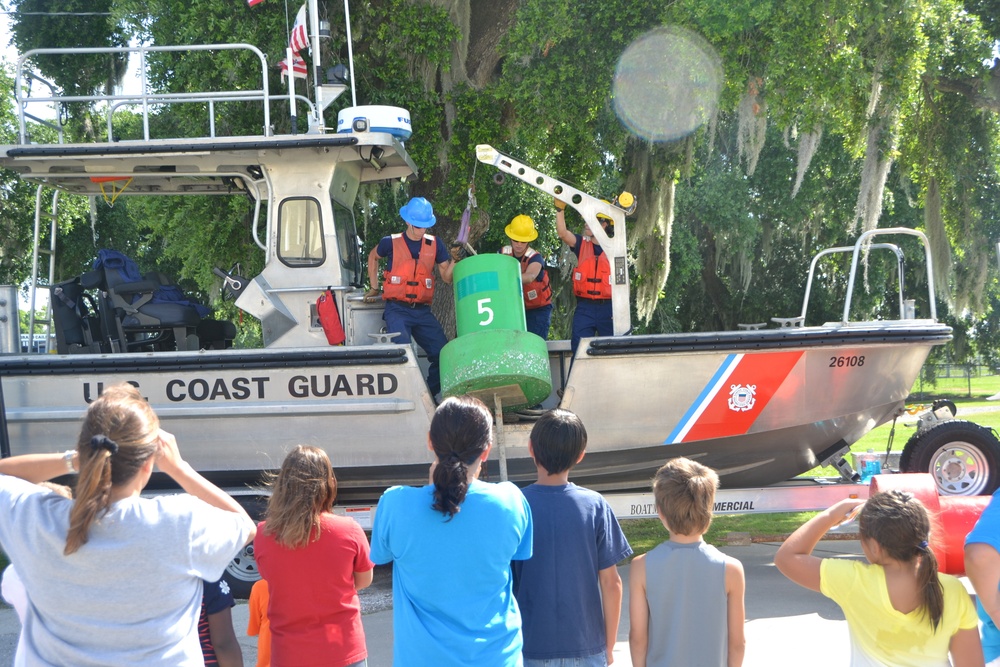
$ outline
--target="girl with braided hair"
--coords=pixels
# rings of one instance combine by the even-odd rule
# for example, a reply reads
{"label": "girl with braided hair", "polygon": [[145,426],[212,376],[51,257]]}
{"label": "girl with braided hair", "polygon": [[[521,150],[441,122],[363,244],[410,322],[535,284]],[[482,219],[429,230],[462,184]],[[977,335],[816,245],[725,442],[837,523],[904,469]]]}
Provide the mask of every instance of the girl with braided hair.
{"label": "girl with braided hair", "polygon": [[[137,664],[171,666],[203,663],[197,628],[204,580],[218,581],[230,560],[255,536],[254,524],[239,504],[192,469],[180,454],[174,436],[162,430],[156,415],[134,386],[122,384],[109,387],[87,408],[76,449],[60,454],[36,454],[0,459],[0,503],[7,510],[0,514],[0,543],[21,574],[31,603],[23,626],[27,664],[88,666]],[[146,499],[140,495],[156,466],[186,492]],[[37,484],[70,473],[78,473],[75,499],[62,498]]]}
{"label": "girl with braided hair", "polygon": [[[938,572],[937,560],[929,546],[931,522],[925,506],[910,493],[901,489],[874,493],[867,501],[847,499],[818,514],[794,532],[777,551],[774,564],[791,581],[829,597],[841,607],[847,621],[851,639],[852,666],[981,667],[984,663],[975,608],[962,583],[955,577]],[[838,558],[820,558],[812,555],[813,548],[828,530],[852,518],[860,508],[858,519],[862,549],[868,562]]]}
{"label": "girl with braided hair", "polygon": [[512,590],[510,561],[531,558],[532,532],[530,509],[519,489],[511,483],[488,483],[478,479],[492,444],[492,414],[480,400],[467,396],[446,398],[436,410],[430,426],[427,444],[435,459],[431,467],[430,484],[420,487],[391,487],[378,502],[372,534],[371,557],[376,564],[393,563],[393,650],[395,667],[418,665],[441,667],[475,665],[479,667],[513,667],[521,665],[522,636],[520,614]]}

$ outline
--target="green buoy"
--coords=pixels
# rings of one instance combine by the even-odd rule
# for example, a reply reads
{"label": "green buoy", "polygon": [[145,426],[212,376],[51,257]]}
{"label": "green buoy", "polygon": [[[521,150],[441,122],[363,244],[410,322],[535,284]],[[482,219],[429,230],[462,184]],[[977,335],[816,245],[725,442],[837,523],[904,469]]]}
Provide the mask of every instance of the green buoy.
{"label": "green buoy", "polygon": [[551,377],[546,342],[538,336],[526,331],[520,268],[520,263],[512,257],[499,254],[485,254],[467,258],[455,265],[453,278],[458,336],[442,349],[440,359],[442,394],[446,396],[474,394],[492,406],[491,395],[500,396],[505,412],[538,404],[551,394]]}

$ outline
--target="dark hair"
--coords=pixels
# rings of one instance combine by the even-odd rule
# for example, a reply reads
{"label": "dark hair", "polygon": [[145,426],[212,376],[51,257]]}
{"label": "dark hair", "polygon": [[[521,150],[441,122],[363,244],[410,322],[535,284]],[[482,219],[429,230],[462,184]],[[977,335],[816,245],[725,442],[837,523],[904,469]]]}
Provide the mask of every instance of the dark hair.
{"label": "dark hair", "polygon": [[265,532],[274,536],[277,542],[290,549],[294,549],[307,546],[314,535],[319,537],[321,515],[332,510],[337,491],[336,479],[328,456],[324,450],[313,446],[298,445],[287,454],[276,478],[271,483],[272,493],[269,499],[266,514]]}
{"label": "dark hair", "polygon": [[159,437],[159,422],[156,414],[134,386],[123,383],[106,388],[88,408],[77,444],[79,474],[74,501],[69,518],[69,526],[64,553],[68,555],[75,552],[87,542],[90,524],[109,509],[112,488],[131,481],[149,459],[157,453]]}
{"label": "dark hair", "polygon": [[492,414],[481,401],[471,396],[448,397],[438,407],[432,419],[429,434],[432,448],[438,460],[433,472],[434,494],[435,501],[432,508],[452,517],[459,511],[468,489],[468,470],[492,443]]}
{"label": "dark hair", "polygon": [[711,523],[716,491],[719,485],[718,475],[715,471],[690,459],[679,457],[670,460],[656,472],[653,483],[654,498],[658,511],[662,516],[671,532],[686,535],[701,535],[708,531]]}
{"label": "dark hair", "polygon": [[530,438],[536,462],[544,468],[550,475],[560,473],[572,468],[585,450],[587,442],[587,432],[581,419],[575,413],[562,409],[553,409],[543,414],[531,429]]}
{"label": "dark hair", "polygon": [[909,492],[898,490],[890,490],[872,495],[865,503],[859,516],[859,532],[862,539],[873,540],[880,546],[888,557],[903,563],[909,563],[918,558],[917,576],[923,602],[922,607],[936,632],[943,615],[944,599],[942,586],[938,577],[938,566],[936,558],[928,544],[931,526],[929,514],[923,504]]}

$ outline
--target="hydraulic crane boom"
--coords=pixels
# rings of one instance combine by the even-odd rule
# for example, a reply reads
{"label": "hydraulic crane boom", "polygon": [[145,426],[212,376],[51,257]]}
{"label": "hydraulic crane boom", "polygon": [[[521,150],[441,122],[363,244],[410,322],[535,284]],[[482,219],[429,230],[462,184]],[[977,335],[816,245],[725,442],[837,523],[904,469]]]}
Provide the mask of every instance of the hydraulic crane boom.
{"label": "hydraulic crane boom", "polygon": [[[626,210],[572,187],[515,160],[501,153],[489,145],[478,145],[476,149],[477,159],[516,177],[530,185],[565,202],[580,214],[607,255],[612,266],[612,302],[614,322],[614,335],[625,335],[631,330],[630,313],[630,294],[627,261],[625,222]],[[598,213],[606,215],[614,221],[615,235],[609,238],[597,220]]]}

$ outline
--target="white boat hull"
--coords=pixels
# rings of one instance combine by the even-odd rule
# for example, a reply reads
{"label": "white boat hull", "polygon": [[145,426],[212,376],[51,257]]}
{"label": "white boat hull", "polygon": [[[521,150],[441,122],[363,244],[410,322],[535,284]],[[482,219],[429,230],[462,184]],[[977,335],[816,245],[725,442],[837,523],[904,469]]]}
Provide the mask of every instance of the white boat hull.
{"label": "white boat hull", "polygon": [[[601,491],[646,489],[655,470],[669,457],[688,456],[717,469],[726,488],[768,485],[807,471],[897,413],[932,346],[950,339],[948,326],[914,320],[906,323],[816,327],[785,330],[599,338],[583,342],[564,382],[568,360],[559,351],[552,354],[554,392],[545,405],[559,405],[579,414],[589,430],[588,455],[573,474],[576,481]],[[137,385],[153,406],[166,429],[176,434],[184,454],[197,470],[229,489],[260,484],[262,470],[276,469],[288,448],[298,443],[318,445],[329,452],[340,480],[341,502],[370,501],[390,484],[423,482],[431,459],[425,441],[434,406],[412,346],[374,345],[357,348],[237,350],[103,355],[8,355],[0,357],[10,454],[52,452],[76,440],[82,413],[104,387],[123,380]],[[534,480],[535,469],[526,452],[531,422],[504,425],[497,442],[503,445],[510,479],[524,483]],[[495,480],[500,474],[495,456],[486,470]]]}

